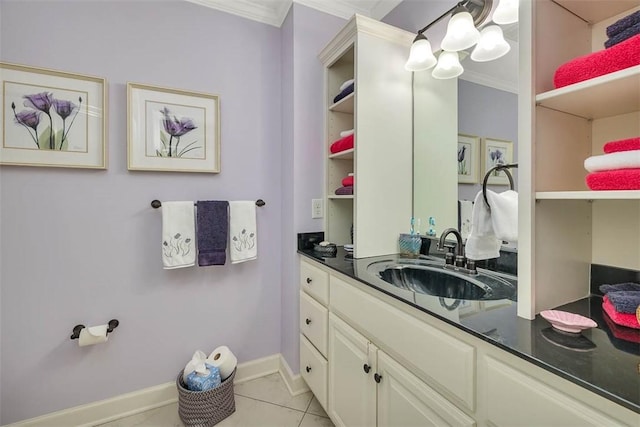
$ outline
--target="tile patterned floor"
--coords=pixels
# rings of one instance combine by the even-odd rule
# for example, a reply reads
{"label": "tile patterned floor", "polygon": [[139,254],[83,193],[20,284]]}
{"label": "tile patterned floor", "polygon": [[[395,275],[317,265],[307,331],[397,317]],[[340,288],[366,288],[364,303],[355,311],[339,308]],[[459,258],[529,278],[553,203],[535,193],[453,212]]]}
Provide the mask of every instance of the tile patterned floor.
{"label": "tile patterned floor", "polygon": [[[276,373],[240,384],[234,385],[236,412],[215,426],[225,427],[333,427],[333,423],[310,391],[296,396],[291,396],[281,378],[280,374]],[[182,427],[183,425],[178,415],[177,403],[104,424],[99,427],[136,427],[140,426],[167,427]]]}

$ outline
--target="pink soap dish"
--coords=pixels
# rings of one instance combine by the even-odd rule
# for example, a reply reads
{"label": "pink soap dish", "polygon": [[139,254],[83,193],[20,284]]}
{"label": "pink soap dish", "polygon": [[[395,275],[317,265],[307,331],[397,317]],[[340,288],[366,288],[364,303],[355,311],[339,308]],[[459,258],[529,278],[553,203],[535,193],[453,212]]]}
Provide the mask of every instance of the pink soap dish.
{"label": "pink soap dish", "polygon": [[543,318],[551,323],[552,327],[563,332],[575,333],[579,333],[583,330],[589,329],[597,326],[596,322],[589,318],[573,313],[556,310],[546,310],[539,313]]}

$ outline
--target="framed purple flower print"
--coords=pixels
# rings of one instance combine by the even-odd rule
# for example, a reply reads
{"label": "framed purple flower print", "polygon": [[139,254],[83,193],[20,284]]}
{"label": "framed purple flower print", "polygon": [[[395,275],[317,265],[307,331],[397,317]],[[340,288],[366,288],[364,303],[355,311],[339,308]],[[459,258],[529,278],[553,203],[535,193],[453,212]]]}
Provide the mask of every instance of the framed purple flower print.
{"label": "framed purple flower print", "polygon": [[457,151],[458,171],[458,183],[471,184],[477,183],[479,178],[478,176],[479,162],[480,138],[476,136],[463,134],[458,134],[458,147]]}
{"label": "framed purple flower print", "polygon": [[0,164],[6,165],[63,167],[106,169],[107,162],[105,113],[106,109],[105,79],[101,78],[14,64],[0,62],[0,77],[2,84],[2,93],[0,134],[2,135],[2,145],[0,149]]}
{"label": "framed purple flower print", "polygon": [[[492,168],[501,164],[509,164],[513,162],[513,143],[510,141],[491,138],[483,138],[482,143],[482,179],[484,179],[485,174]],[[503,171],[493,171],[487,182],[492,185],[509,185],[509,181],[506,175]]]}
{"label": "framed purple flower print", "polygon": [[128,170],[220,173],[220,126],[219,99],[217,95],[131,83],[127,84],[128,105]]}

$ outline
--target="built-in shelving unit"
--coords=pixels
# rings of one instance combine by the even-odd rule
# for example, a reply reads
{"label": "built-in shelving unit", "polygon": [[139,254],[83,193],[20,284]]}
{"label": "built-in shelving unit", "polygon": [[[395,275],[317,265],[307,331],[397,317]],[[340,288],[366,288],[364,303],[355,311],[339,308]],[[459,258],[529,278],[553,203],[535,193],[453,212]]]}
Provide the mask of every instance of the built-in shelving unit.
{"label": "built-in shelving unit", "polygon": [[[325,67],[326,122],[325,239],[341,245],[354,242],[354,257],[358,258],[398,252],[398,235],[406,230],[411,216],[412,182],[411,166],[412,156],[411,125],[411,74],[403,68],[414,34],[356,14],[322,51],[319,56]],[[335,154],[330,153],[330,145],[340,138],[340,133],[354,128],[354,148]],[[354,174],[354,194],[347,196],[335,195],[335,191],[342,186],[342,181],[350,173]],[[343,83],[354,78],[355,91],[337,102],[333,102]],[[392,169],[393,173],[380,173]]]}
{"label": "built-in shelving unit", "polygon": [[591,263],[640,270],[640,191],[591,191],[586,184],[585,158],[603,153],[603,145],[610,141],[640,136],[640,66],[636,66],[557,89],[553,89],[553,76],[558,67],[575,58],[604,49],[606,27],[623,17],[640,9],[637,0],[537,0],[533,2],[521,2],[521,9],[526,20],[520,25],[521,64],[531,63],[533,79],[521,83],[521,94],[535,94],[520,107],[520,214],[518,315],[531,319],[536,313],[585,297],[590,293],[589,280]]}

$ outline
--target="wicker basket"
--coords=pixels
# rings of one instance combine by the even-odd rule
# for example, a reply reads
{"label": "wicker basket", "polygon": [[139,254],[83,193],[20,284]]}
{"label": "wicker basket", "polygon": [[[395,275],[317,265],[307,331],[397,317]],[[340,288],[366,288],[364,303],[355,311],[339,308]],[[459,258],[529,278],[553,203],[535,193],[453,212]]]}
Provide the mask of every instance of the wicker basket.
{"label": "wicker basket", "polygon": [[220,386],[204,391],[192,391],[187,389],[183,380],[183,371],[180,372],[176,380],[179,397],[178,404],[178,409],[179,417],[186,426],[213,426],[229,416],[235,412],[235,403],[233,386],[233,382],[236,372],[235,368],[233,372]]}

